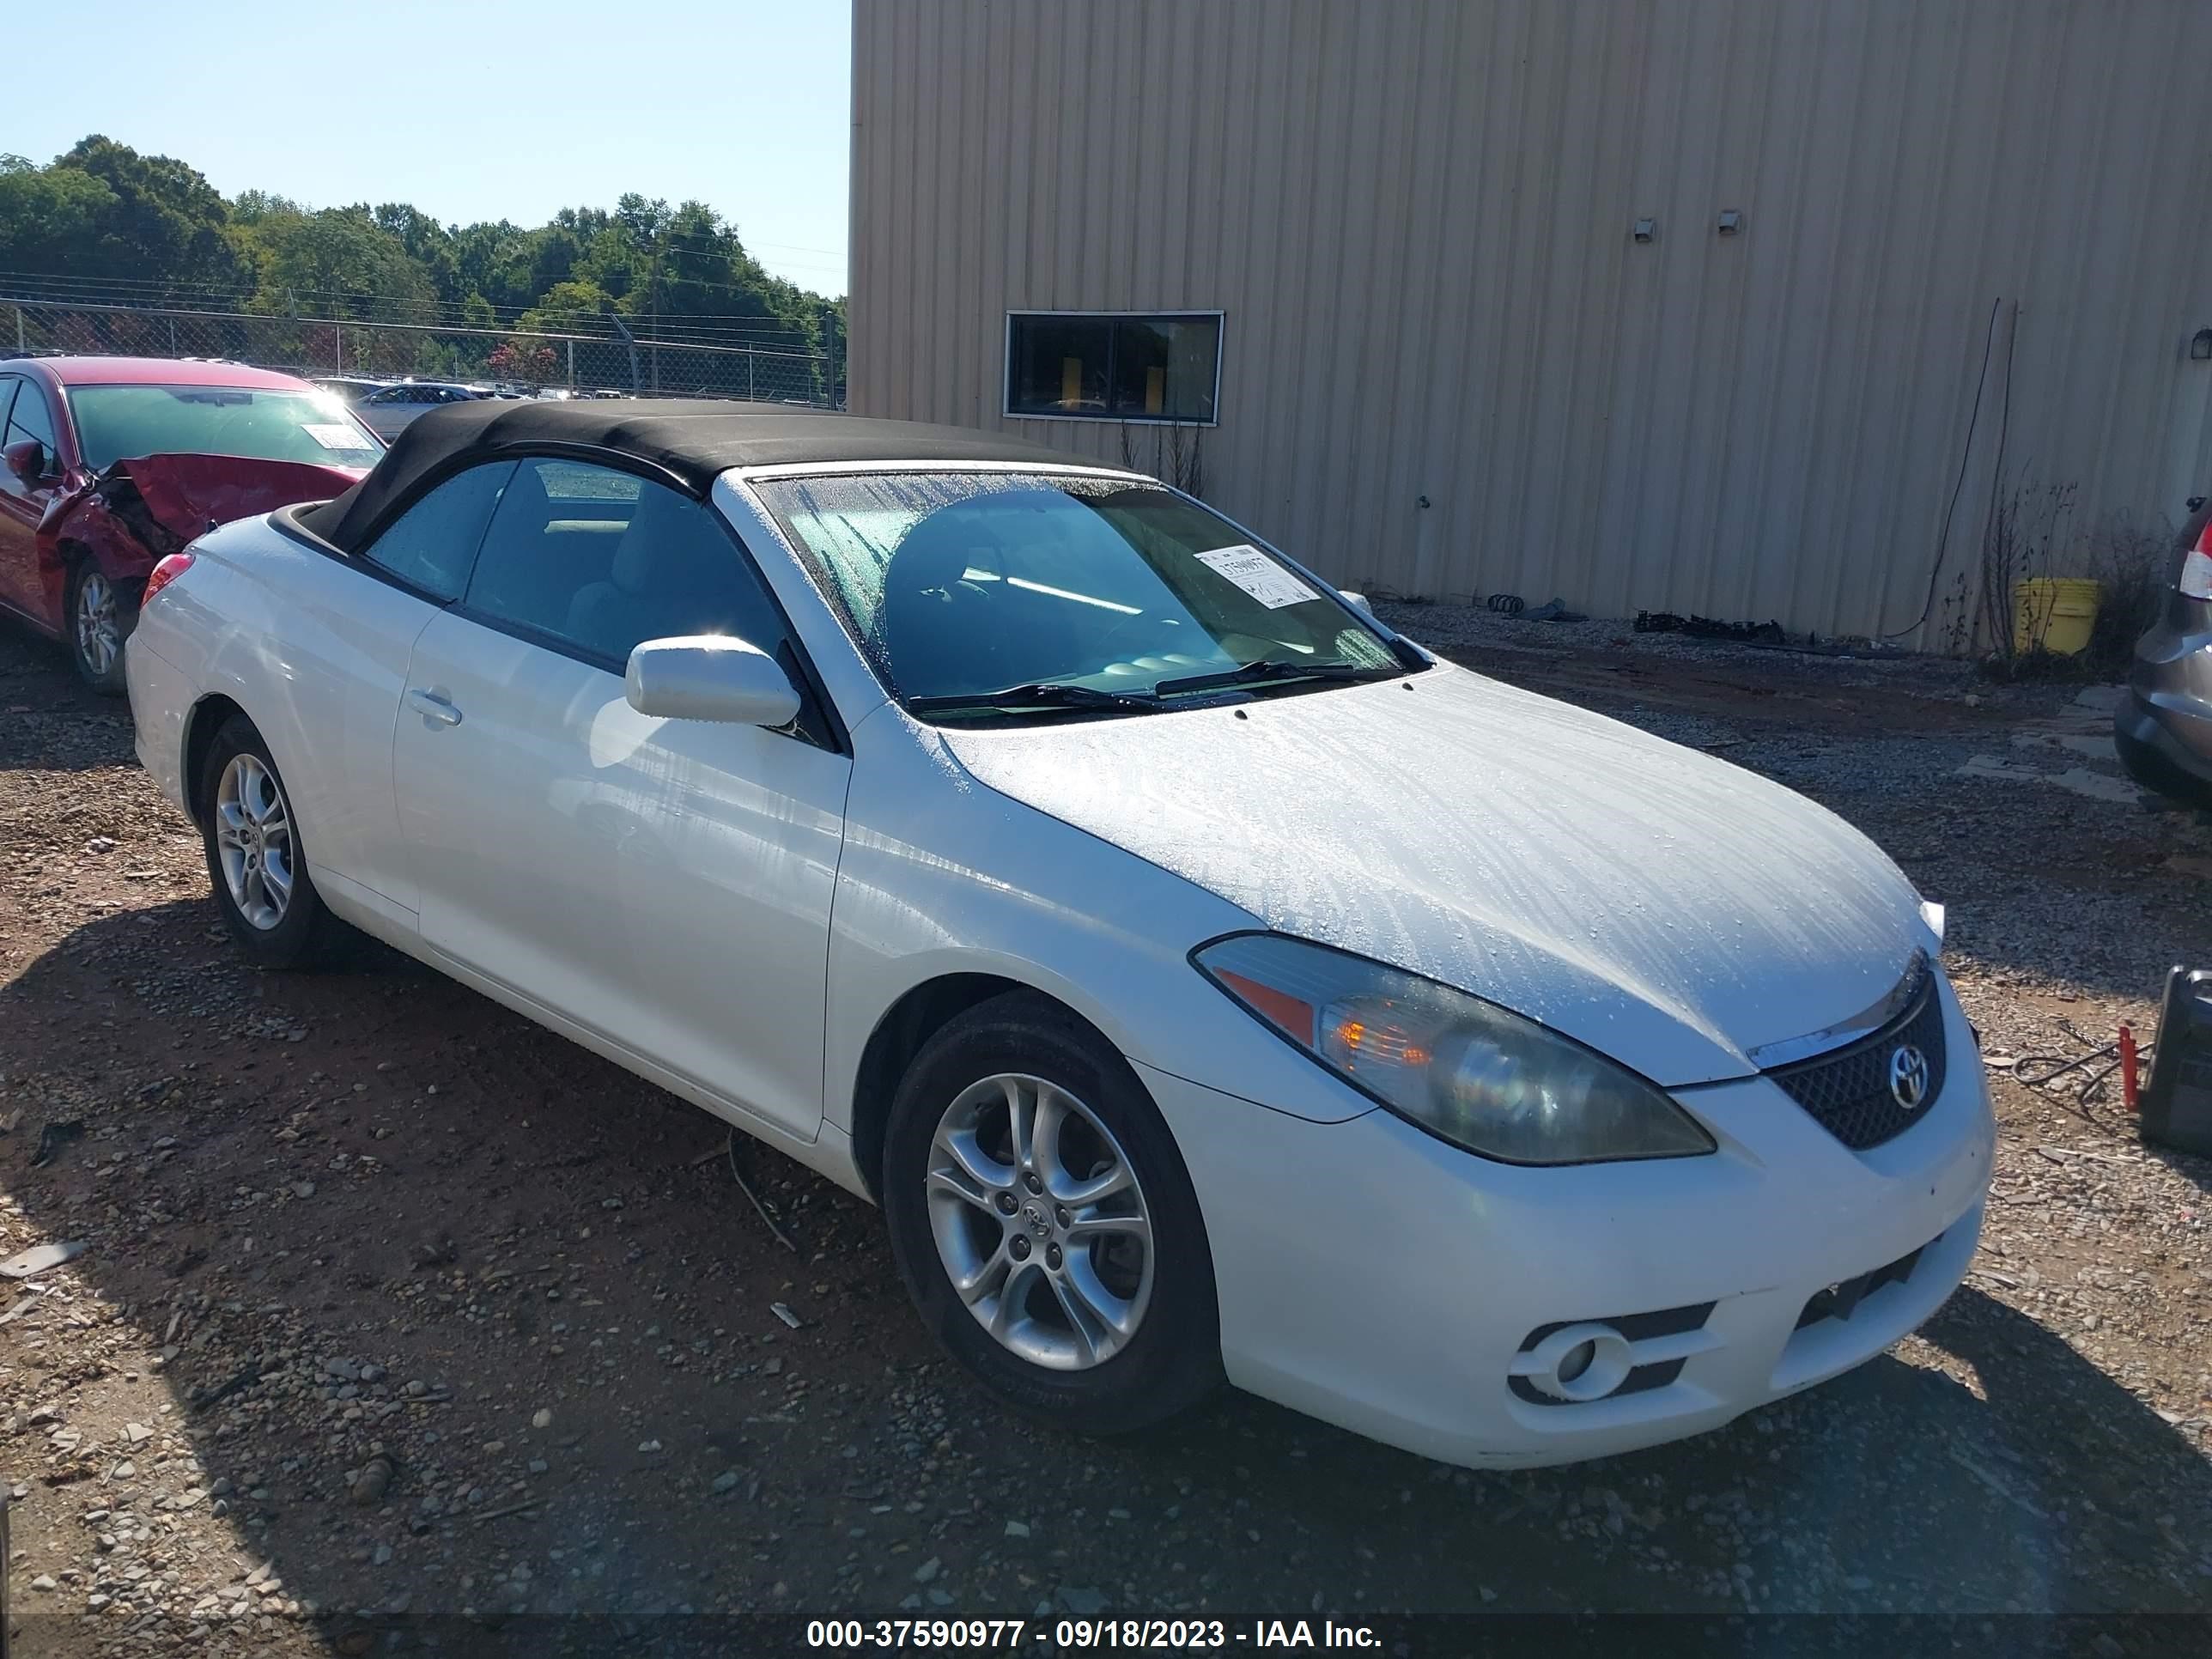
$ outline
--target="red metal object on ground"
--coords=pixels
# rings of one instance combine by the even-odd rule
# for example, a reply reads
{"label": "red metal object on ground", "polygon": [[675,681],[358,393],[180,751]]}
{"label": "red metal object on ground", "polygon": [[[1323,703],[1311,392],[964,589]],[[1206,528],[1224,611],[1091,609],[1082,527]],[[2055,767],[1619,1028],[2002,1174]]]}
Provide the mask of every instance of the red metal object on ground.
{"label": "red metal object on ground", "polygon": [[2118,1027],[2118,1049],[2124,1107],[2130,1114],[2139,1111],[2139,1071],[2136,1043],[2130,1024],[2123,1021]]}

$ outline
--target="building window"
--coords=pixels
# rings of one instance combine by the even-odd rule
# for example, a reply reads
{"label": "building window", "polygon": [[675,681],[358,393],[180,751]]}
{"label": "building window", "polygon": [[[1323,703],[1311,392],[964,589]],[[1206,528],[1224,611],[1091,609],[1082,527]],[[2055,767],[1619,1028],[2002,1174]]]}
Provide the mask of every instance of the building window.
{"label": "building window", "polygon": [[1158,314],[1011,313],[1008,319],[1006,412],[1008,416],[1116,421],[1158,421],[1212,424],[1216,422],[1222,319],[1219,313]]}

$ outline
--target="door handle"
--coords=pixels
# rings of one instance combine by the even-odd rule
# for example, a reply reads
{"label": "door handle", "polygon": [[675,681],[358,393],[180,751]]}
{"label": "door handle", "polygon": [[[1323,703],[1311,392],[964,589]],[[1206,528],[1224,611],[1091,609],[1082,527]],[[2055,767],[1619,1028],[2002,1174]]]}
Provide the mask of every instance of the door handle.
{"label": "door handle", "polygon": [[460,724],[463,716],[449,700],[437,691],[411,687],[407,695],[410,702],[426,721],[450,727]]}

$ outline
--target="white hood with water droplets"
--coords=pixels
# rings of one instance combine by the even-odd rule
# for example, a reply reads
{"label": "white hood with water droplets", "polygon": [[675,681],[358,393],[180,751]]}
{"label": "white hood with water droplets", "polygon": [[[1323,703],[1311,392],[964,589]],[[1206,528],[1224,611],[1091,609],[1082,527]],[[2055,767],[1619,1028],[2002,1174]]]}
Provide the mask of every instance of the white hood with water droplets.
{"label": "white hood with water droplets", "polygon": [[1236,902],[1270,929],[1335,945],[1451,983],[1553,1027],[1670,1087],[1747,1074],[1748,1050],[1832,1026],[1880,1001],[1932,940],[1909,881],[1872,842],[1829,811],[1754,774],[1574,707],[1442,664],[1407,679],[1276,696],[1226,707],[1013,728],[978,726],[942,733],[953,755],[981,782]]}

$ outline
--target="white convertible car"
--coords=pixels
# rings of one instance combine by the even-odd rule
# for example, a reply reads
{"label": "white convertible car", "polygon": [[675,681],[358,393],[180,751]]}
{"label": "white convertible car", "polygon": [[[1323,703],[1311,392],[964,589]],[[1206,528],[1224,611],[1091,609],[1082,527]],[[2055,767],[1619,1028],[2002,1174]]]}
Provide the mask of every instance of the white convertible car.
{"label": "white convertible car", "polygon": [[345,496],[212,532],[155,571],[126,664],[143,763],[204,830],[217,904],[243,951],[271,968],[301,962],[343,924],[373,934],[707,1109],[883,1206],[895,1259],[928,1328],[1001,1396],[1077,1429],[1112,1432],[1162,1419],[1229,1382],[1382,1441],[1468,1465],[1537,1464],[1613,1453],[1707,1429],[1868,1359],[1930,1315],[1962,1277],[1979,1229],[1994,1132],[1976,1042],[1938,963],[1942,917],[1874,846],[1829,812],[1742,769],[1436,659],[1249,532],[1150,478],[971,432],[720,404],[475,403],[428,414]]}

